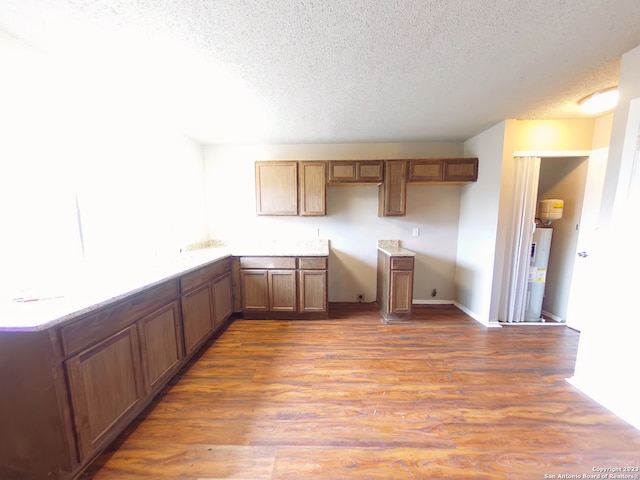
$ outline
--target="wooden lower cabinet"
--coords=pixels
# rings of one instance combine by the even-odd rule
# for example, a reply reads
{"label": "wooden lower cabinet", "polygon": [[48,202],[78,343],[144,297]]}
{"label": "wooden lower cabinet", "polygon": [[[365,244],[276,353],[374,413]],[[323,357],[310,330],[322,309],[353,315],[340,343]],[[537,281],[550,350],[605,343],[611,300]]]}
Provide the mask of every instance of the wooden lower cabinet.
{"label": "wooden lower cabinet", "polygon": [[297,312],[297,297],[296,274],[296,270],[268,270],[269,297],[269,310],[276,312]]}
{"label": "wooden lower cabinet", "polygon": [[81,458],[88,458],[111,442],[124,427],[139,411],[138,407],[145,396],[141,369],[137,328],[133,324],[66,361],[70,395],[74,412],[78,445]]}
{"label": "wooden lower cabinet", "polygon": [[309,313],[326,313],[328,308],[327,290],[328,290],[327,282],[328,278],[326,270],[301,270],[298,272],[299,280],[299,298],[298,303],[300,312]]}
{"label": "wooden lower cabinet", "polygon": [[230,317],[233,312],[233,290],[231,273],[227,273],[212,282],[214,306],[214,327],[218,328]]}
{"label": "wooden lower cabinet", "polygon": [[178,302],[175,301],[165,307],[145,317],[138,322],[138,330],[143,376],[145,383],[145,390],[149,392],[157,392],[169,378],[179,370],[184,356],[183,349],[183,334],[179,311]]}
{"label": "wooden lower cabinet", "polygon": [[190,356],[207,340],[214,330],[213,309],[213,297],[210,285],[208,282],[185,294],[181,297],[184,334],[185,352],[186,356]]}
{"label": "wooden lower cabinet", "polygon": [[241,302],[243,312],[265,312],[269,311],[269,297],[268,274],[268,270],[241,270],[240,274],[241,290]]}
{"label": "wooden lower cabinet", "polygon": [[390,255],[378,249],[377,272],[377,301],[381,314],[385,320],[402,319],[410,318],[412,310],[414,266],[414,257],[409,255]]}
{"label": "wooden lower cabinet", "polygon": [[135,417],[140,414],[158,392],[185,363],[188,354],[193,354],[233,312],[233,291],[230,259],[223,259],[172,280],[168,280],[47,330],[22,332],[0,331],[0,480],[69,480],[77,477],[96,455],[118,436]]}
{"label": "wooden lower cabinet", "polygon": [[394,315],[411,314],[413,286],[413,270],[408,271],[398,270],[391,270],[390,275],[389,306],[389,312]]}
{"label": "wooden lower cabinet", "polygon": [[239,269],[241,305],[245,318],[326,318],[328,311],[327,290],[327,257],[240,257],[240,271]]}
{"label": "wooden lower cabinet", "polygon": [[241,270],[242,302],[242,308],[244,312],[295,312],[297,308],[296,299],[296,281],[295,270],[272,270],[268,269],[252,270]]}

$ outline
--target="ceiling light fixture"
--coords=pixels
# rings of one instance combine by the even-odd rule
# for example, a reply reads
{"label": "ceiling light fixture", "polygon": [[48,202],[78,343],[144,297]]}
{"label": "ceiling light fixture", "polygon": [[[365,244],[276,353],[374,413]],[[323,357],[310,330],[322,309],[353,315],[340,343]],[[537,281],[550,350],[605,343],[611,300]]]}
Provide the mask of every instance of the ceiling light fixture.
{"label": "ceiling light fixture", "polygon": [[618,102],[619,94],[617,87],[611,87],[604,90],[595,92],[580,100],[578,103],[583,113],[590,114],[597,114],[605,112],[614,108]]}

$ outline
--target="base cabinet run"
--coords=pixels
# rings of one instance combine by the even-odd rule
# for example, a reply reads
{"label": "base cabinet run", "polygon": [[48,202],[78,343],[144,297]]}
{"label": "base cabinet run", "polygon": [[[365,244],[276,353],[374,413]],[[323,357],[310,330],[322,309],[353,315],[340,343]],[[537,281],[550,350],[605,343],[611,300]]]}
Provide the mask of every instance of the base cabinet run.
{"label": "base cabinet run", "polygon": [[240,276],[241,308],[245,318],[327,318],[328,312],[327,257],[240,257]]}
{"label": "base cabinet run", "polygon": [[76,477],[149,403],[169,380],[232,313],[233,305],[230,262],[227,258],[202,267],[181,277],[166,281],[58,326],[39,331],[0,331],[0,419],[0,480],[69,480]]}

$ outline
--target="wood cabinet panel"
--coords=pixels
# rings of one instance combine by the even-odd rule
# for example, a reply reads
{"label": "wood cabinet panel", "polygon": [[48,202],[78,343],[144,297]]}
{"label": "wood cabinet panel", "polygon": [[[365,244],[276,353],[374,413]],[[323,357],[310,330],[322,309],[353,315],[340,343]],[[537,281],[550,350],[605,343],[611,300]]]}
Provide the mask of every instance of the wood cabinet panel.
{"label": "wood cabinet panel", "polygon": [[140,341],[141,359],[146,389],[149,392],[156,392],[180,368],[183,357],[183,337],[179,311],[178,302],[176,301],[145,317],[138,322],[138,333]]}
{"label": "wood cabinet panel", "polygon": [[412,310],[413,292],[414,260],[414,256],[391,256],[386,253],[378,250],[377,273],[377,302],[381,313],[385,320],[396,319],[401,319],[410,317]]}
{"label": "wood cabinet panel", "polygon": [[391,257],[390,266],[391,270],[414,270],[414,261],[413,257]]}
{"label": "wood cabinet panel", "polygon": [[298,272],[299,274],[299,311],[307,313],[324,313],[328,311],[327,292],[328,288],[327,281],[327,274],[326,270],[302,270]]}
{"label": "wood cabinet panel", "polygon": [[296,270],[268,270],[269,297],[270,310],[276,312],[293,312],[297,311],[296,282]]}
{"label": "wood cabinet panel", "polygon": [[176,299],[178,295],[178,285],[176,281],[170,281],[125,299],[115,304],[104,308],[81,319],[61,328],[61,338],[64,352],[67,356],[76,353],[94,343],[98,339],[104,338],[120,330],[145,315],[152,312]]}
{"label": "wood cabinet panel", "polygon": [[256,256],[246,256],[240,258],[240,269],[296,269],[296,257],[292,257],[276,256],[272,257],[262,256],[264,257]]}
{"label": "wood cabinet panel", "polygon": [[302,257],[298,259],[298,268],[303,269],[327,269],[327,257]]}
{"label": "wood cabinet panel", "polygon": [[[241,306],[246,318],[325,318],[328,313],[327,257],[240,257],[239,262],[239,274],[241,295],[242,299]],[[287,268],[245,268],[250,267],[274,266],[273,264],[282,266],[286,264]]]}
{"label": "wood cabinet panel", "polygon": [[409,165],[409,182],[426,184],[433,183],[451,184],[453,185],[474,182],[477,180],[478,158],[453,158],[451,159],[418,159],[410,160]]}
{"label": "wood cabinet panel", "polygon": [[132,325],[66,361],[72,403],[75,414],[75,421],[81,458],[87,458],[108,444],[133,417],[144,396],[142,375],[139,365],[139,356],[138,339],[136,326]]}
{"label": "wood cabinet panel", "polygon": [[241,282],[242,310],[248,312],[254,311],[263,312],[269,310],[268,270],[241,270],[240,274]]}
{"label": "wood cabinet panel", "polygon": [[220,260],[191,272],[184,275],[180,278],[180,288],[182,293],[184,293],[203,284],[208,282],[217,277],[225,274],[231,271],[231,262],[229,258]]}
{"label": "wood cabinet panel", "polygon": [[377,161],[360,161],[357,163],[358,169],[358,181],[363,182],[380,183],[383,179],[383,166],[384,164],[382,160]]}
{"label": "wood cabinet panel", "polygon": [[411,306],[413,290],[413,271],[399,270],[392,270],[390,280],[390,301],[389,310],[391,314],[406,314],[411,313]]}
{"label": "wood cabinet panel", "polygon": [[357,180],[356,161],[329,161],[329,182],[333,183],[354,182]]}
{"label": "wood cabinet panel", "polygon": [[214,327],[217,328],[233,313],[232,280],[231,274],[228,273],[218,278],[212,283],[214,303]]}
{"label": "wood cabinet panel", "polygon": [[25,332],[0,331],[0,479],[39,480],[45,479],[58,480],[71,478],[71,473],[78,464],[78,459],[64,366],[59,339],[54,330]]}
{"label": "wood cabinet panel", "polygon": [[209,282],[205,283],[196,289],[182,296],[181,301],[182,307],[185,353],[188,356],[195,352],[206,340],[213,331],[214,326],[213,321],[213,301]]}
{"label": "wood cabinet panel", "polygon": [[326,163],[324,162],[314,161],[316,162],[299,162],[298,168],[299,174],[299,214],[302,216],[322,216],[326,215]]}
{"label": "wood cabinet panel", "polygon": [[409,181],[414,182],[438,182],[443,180],[443,161],[440,159],[422,159],[420,160],[411,160],[409,170]]}
{"label": "wood cabinet panel", "polygon": [[356,161],[329,161],[329,183],[337,185],[344,184],[356,184],[379,183],[383,180],[383,160],[358,160]]}
{"label": "wood cabinet panel", "polygon": [[478,167],[478,158],[467,158],[465,159],[444,159],[443,176],[444,181],[449,182],[473,182],[477,181]]}
{"label": "wood cabinet panel", "polygon": [[404,216],[406,213],[406,198],[407,176],[407,162],[403,160],[389,160],[385,162],[384,181],[380,187],[379,196],[379,216]]}
{"label": "wood cabinet panel", "polygon": [[298,165],[296,161],[284,162],[278,162],[266,161],[266,162],[255,162],[256,191],[257,215],[298,215]]}

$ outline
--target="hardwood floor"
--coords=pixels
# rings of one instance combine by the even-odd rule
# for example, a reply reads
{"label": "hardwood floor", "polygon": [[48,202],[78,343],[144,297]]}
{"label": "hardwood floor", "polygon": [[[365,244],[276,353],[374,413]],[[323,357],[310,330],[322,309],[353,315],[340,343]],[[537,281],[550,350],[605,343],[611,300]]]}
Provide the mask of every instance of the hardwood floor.
{"label": "hardwood floor", "polygon": [[146,479],[390,479],[394,478],[541,479],[562,474],[594,474],[593,467],[640,467],[640,433],[565,382],[573,373],[579,333],[565,327],[521,326],[486,329],[451,305],[418,307],[411,323],[382,324],[374,305],[333,305],[329,321],[236,320],[165,388],[160,398],[83,474],[83,479],[141,480]]}

